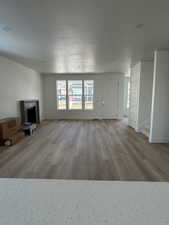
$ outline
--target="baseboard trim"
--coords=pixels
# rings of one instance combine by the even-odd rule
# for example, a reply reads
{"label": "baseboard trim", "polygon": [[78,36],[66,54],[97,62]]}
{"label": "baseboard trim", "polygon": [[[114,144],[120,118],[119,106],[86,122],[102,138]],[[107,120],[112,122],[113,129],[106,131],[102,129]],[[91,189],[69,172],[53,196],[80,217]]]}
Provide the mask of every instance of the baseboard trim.
{"label": "baseboard trim", "polygon": [[104,120],[105,119],[110,120],[113,119],[111,120],[117,119],[115,120],[120,120],[122,119],[118,118],[113,117],[115,118],[107,117],[46,117],[45,120],[61,120],[59,119],[64,120],[97,120],[95,119],[100,120]]}
{"label": "baseboard trim", "polygon": [[149,142],[152,143],[169,143],[169,138],[149,138]]}
{"label": "baseboard trim", "polygon": [[118,118],[45,118],[47,119],[43,119],[46,120],[122,120]]}

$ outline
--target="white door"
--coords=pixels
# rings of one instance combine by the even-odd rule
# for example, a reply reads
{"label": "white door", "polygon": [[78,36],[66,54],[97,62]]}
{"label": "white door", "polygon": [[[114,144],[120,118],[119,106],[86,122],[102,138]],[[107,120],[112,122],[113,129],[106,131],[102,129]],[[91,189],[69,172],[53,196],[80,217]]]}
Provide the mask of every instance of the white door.
{"label": "white door", "polygon": [[110,79],[109,81],[108,79],[106,83],[105,83],[102,102],[101,101],[102,107],[102,114],[104,118],[110,119],[114,119],[118,118],[119,110],[119,81],[115,79]]}

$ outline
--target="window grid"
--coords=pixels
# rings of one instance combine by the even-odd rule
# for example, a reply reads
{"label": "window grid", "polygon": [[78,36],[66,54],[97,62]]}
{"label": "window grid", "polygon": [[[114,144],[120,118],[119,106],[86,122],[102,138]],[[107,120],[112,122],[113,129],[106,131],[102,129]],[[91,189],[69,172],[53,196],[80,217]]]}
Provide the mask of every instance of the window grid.
{"label": "window grid", "polygon": [[82,95],[83,95],[82,90],[83,84],[82,80],[70,80],[66,81],[68,82],[68,102],[69,108],[67,109],[72,110],[82,110],[82,100],[83,102]]}
{"label": "window grid", "polygon": [[[92,80],[57,80],[56,83],[57,104],[57,110],[67,111],[71,110],[93,110],[94,106],[93,102],[94,96],[93,98],[94,90],[94,81]],[[61,90],[58,91],[59,86],[59,82],[65,82],[65,84],[66,84],[64,88],[66,90]],[[62,95],[59,93],[65,93],[65,95]],[[62,89],[64,85],[62,83]],[[80,87],[77,86],[80,84]],[[74,90],[73,88],[74,85]],[[69,89],[71,88],[72,90]],[[71,85],[72,83],[72,87]]]}
{"label": "window grid", "polygon": [[60,110],[66,110],[67,108],[66,101],[67,103],[66,96],[67,91],[66,88],[67,90],[66,85],[66,81],[64,80],[57,80],[56,84],[57,88],[56,93],[57,91],[57,109]]}

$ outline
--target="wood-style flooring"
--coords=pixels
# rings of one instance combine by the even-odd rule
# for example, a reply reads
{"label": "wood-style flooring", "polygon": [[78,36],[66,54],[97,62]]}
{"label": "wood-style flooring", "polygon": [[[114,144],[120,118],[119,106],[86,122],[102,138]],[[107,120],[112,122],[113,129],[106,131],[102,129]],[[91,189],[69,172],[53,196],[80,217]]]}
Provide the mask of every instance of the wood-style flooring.
{"label": "wood-style flooring", "polygon": [[150,181],[169,181],[169,144],[149,144],[147,138],[142,134],[136,133],[133,129],[128,127],[124,122],[116,120],[88,121],[58,120],[60,121],[45,121],[37,131],[35,135],[31,137],[27,137],[16,145],[6,149],[1,148],[0,157],[0,178],[29,178],[64,179],[83,179],[106,180]]}

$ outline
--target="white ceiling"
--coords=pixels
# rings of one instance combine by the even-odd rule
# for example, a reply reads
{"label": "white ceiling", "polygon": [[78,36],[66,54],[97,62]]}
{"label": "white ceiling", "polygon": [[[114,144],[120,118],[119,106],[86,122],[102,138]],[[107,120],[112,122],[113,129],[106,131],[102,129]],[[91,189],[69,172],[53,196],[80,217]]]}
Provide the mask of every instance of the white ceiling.
{"label": "white ceiling", "polygon": [[127,73],[129,69],[130,64],[144,58],[148,59],[153,57],[153,50],[161,48],[169,48],[169,0],[0,0],[0,50],[1,54],[5,55],[30,67],[40,72],[49,73],[85,73],[120,72]]}

